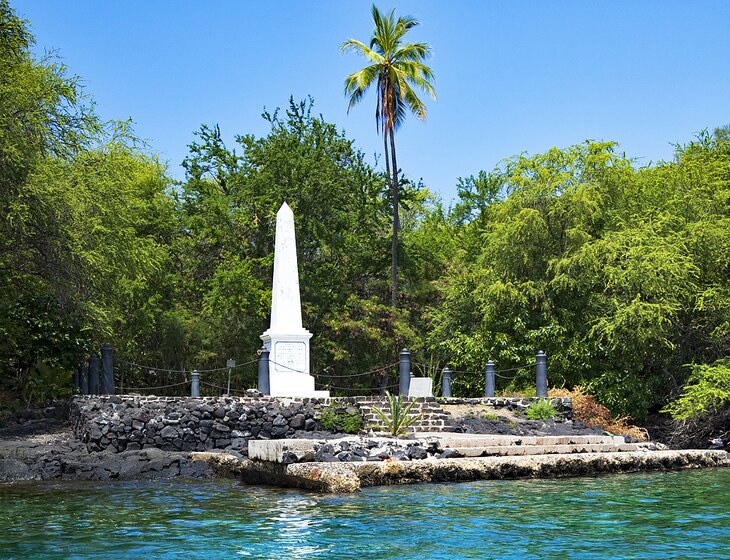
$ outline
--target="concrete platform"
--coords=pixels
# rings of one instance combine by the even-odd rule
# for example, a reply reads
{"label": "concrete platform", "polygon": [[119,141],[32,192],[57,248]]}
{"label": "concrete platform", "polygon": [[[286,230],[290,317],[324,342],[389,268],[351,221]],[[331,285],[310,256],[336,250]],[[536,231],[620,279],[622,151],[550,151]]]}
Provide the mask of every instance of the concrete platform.
{"label": "concrete platform", "polygon": [[610,453],[637,451],[640,448],[635,444],[577,444],[555,445],[517,445],[457,447],[448,447],[465,457],[475,457],[499,455],[508,456],[541,455],[546,454],[558,454],[591,453],[595,452]]}
{"label": "concrete platform", "polygon": [[248,444],[249,459],[279,463],[312,462],[316,446],[325,443],[355,442],[367,440],[381,446],[393,444],[403,447],[410,445],[420,445],[424,447],[436,447],[441,450],[451,449],[464,457],[475,457],[495,455],[533,455],[601,452],[622,452],[635,451],[639,448],[634,444],[627,444],[622,436],[575,435],[571,436],[525,436],[437,433],[422,432],[407,438],[350,436],[326,440],[303,439],[265,440],[250,440]]}
{"label": "concrete platform", "polygon": [[657,471],[730,466],[730,454],[724,451],[696,450],[676,450],[656,451],[640,450],[629,452],[554,454],[523,456],[502,456],[454,459],[429,459],[417,461],[392,461],[349,463],[301,463],[288,465],[269,461],[241,460],[227,454],[193,453],[193,460],[206,461],[219,476],[237,477],[250,484],[266,484],[275,486],[306,489],[328,493],[342,493],[355,492],[367,486],[406,484],[429,482],[450,482],[489,479],[540,478],[578,476],[645,471]]}

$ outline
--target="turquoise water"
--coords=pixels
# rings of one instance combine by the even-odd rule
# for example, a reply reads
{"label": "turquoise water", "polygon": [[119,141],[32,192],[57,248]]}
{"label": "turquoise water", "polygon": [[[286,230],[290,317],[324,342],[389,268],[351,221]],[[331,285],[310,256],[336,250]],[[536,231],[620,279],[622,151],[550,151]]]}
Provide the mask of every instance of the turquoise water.
{"label": "turquoise water", "polygon": [[552,480],[495,481],[372,488],[357,494],[336,496],[245,486],[233,481],[102,483],[39,483],[0,486],[0,557],[22,559],[213,558],[362,558],[639,559],[730,559],[730,468],[695,471]]}

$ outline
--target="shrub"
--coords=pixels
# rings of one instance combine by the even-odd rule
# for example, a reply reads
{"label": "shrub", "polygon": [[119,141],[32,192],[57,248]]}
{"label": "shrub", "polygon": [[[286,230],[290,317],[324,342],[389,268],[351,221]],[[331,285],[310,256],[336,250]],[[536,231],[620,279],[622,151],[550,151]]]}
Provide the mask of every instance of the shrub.
{"label": "shrub", "polygon": [[338,409],[333,404],[328,407],[323,409],[319,421],[321,428],[328,431],[336,432],[341,431],[347,433],[358,433],[362,428],[362,419],[359,413],[348,413],[346,410]]}
{"label": "shrub", "polygon": [[421,415],[408,416],[417,401],[413,400],[409,405],[404,402],[400,395],[392,395],[386,390],[386,398],[388,402],[388,410],[384,412],[379,409],[375,408],[375,411],[384,423],[389,433],[394,436],[402,435],[406,430],[420,419]]}
{"label": "shrub", "polygon": [[363,427],[362,422],[362,417],[357,413],[345,413],[342,419],[342,430],[346,433],[352,434],[357,433],[361,431]]}
{"label": "shrub", "polygon": [[561,389],[550,389],[549,393],[550,397],[571,397],[573,405],[573,419],[579,421],[590,427],[598,427],[609,433],[628,435],[643,442],[649,438],[645,429],[629,424],[627,417],[614,417],[608,408],[598,403],[592,395],[584,393],[580,386],[575,386],[573,390]]}
{"label": "shrub", "polygon": [[546,420],[555,418],[557,416],[558,412],[555,406],[547,399],[541,399],[530,404],[526,410],[526,413],[529,419],[534,420]]}
{"label": "shrub", "polygon": [[338,418],[334,408],[330,406],[330,407],[323,409],[319,421],[320,425],[322,429],[333,432],[338,430]]}
{"label": "shrub", "polygon": [[23,389],[23,397],[27,404],[33,404],[40,405],[48,402],[54,398],[67,398],[71,396],[71,390],[72,372],[57,365],[49,363],[49,361],[39,360],[34,366],[30,368],[25,385]]}
{"label": "shrub", "polygon": [[661,412],[668,412],[674,418],[678,420],[685,420],[715,413],[730,405],[730,360],[718,360],[714,365],[696,364],[690,364],[692,372],[681,396],[664,408]]}

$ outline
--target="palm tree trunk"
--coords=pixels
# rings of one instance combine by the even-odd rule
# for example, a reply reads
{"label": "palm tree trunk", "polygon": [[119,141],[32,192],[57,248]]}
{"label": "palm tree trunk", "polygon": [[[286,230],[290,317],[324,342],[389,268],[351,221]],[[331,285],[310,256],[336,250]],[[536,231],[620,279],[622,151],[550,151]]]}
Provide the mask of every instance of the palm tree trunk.
{"label": "palm tree trunk", "polygon": [[399,214],[399,200],[398,177],[398,171],[394,138],[394,131],[392,127],[389,127],[390,143],[392,162],[392,190],[393,212],[393,231],[391,249],[391,302],[393,309],[397,308],[398,292],[398,233],[400,229]]}
{"label": "palm tree trunk", "polygon": [[386,177],[391,181],[390,162],[390,154],[388,146],[388,135],[387,131],[384,126],[383,130],[384,146],[384,151],[386,166]]}

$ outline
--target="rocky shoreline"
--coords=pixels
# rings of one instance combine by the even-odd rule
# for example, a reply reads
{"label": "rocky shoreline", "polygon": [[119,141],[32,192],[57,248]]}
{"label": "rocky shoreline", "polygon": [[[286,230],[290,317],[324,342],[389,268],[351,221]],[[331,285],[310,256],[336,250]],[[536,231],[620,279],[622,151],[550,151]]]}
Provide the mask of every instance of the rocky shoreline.
{"label": "rocky shoreline", "polygon": [[528,478],[546,478],[601,475],[605,474],[721,467],[730,466],[727,452],[704,450],[671,450],[653,451],[643,450],[638,452],[608,453],[593,453],[562,455],[504,456],[413,461],[319,463],[315,462],[287,464],[246,459],[238,460],[226,454],[196,453],[197,459],[209,463],[218,476],[238,478],[249,484],[260,484],[310,490],[325,493],[351,493],[370,486]]}
{"label": "rocky shoreline", "polygon": [[[0,427],[0,483],[34,480],[144,480],[233,476],[250,483],[264,483],[326,491],[348,491],[370,485],[489,478],[584,475],[639,470],[729,466],[727,452],[682,451],[666,452],[661,444],[647,443],[637,447],[630,437],[614,437],[607,448],[601,431],[563,417],[546,421],[529,421],[519,415],[520,403],[511,402],[499,409],[492,404],[450,403],[442,405],[452,419],[448,429],[455,433],[427,433],[396,439],[370,433],[346,437],[322,429],[318,421],[322,408],[330,403],[259,400],[188,402],[182,414],[178,404],[163,400],[116,399],[100,403],[92,399],[82,409],[63,419],[70,409],[63,403],[21,417]],[[256,461],[248,458],[249,448],[262,450],[271,444],[283,452],[273,459],[260,455]],[[490,438],[477,444],[468,439]],[[348,401],[343,411],[356,406]],[[553,447],[541,448],[549,439]],[[622,453],[602,453],[610,449]]]}
{"label": "rocky shoreline", "polygon": [[164,451],[156,448],[126,451],[121,453],[88,451],[84,444],[75,439],[69,427],[46,433],[0,439],[0,482],[12,482],[36,480],[148,480],[178,478],[204,478],[212,476],[212,471],[206,463],[191,460],[191,453]]}

